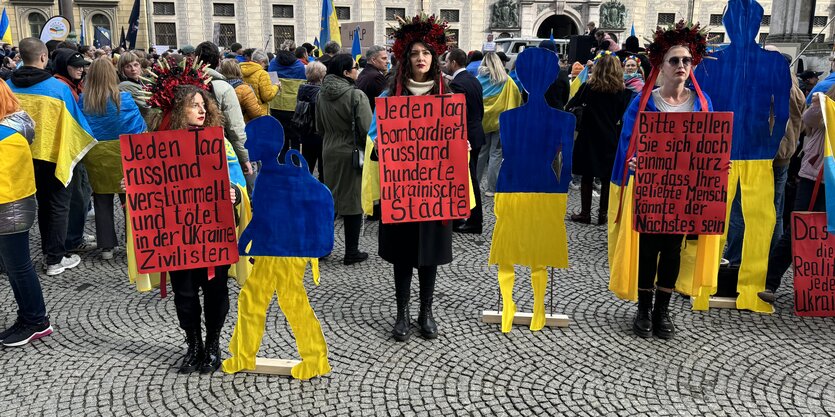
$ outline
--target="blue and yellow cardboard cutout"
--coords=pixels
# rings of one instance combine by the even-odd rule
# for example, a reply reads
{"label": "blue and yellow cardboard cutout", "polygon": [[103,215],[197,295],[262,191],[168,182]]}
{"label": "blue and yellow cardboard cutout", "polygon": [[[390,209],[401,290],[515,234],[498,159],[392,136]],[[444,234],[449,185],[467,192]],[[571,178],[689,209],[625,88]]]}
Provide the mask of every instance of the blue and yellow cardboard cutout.
{"label": "blue and yellow cardboard cutout", "polygon": [[531,48],[520,54],[516,62],[519,79],[529,95],[528,102],[522,106],[502,113],[498,118],[504,158],[499,173],[495,198],[496,225],[493,234],[489,263],[499,265],[498,278],[503,301],[502,331],[506,333],[511,329],[516,306],[512,298],[514,278],[514,265],[530,266],[534,300],[533,317],[529,328],[534,331],[542,329],[545,324],[545,311],[544,300],[548,277],[546,267],[568,268],[568,253],[565,220],[568,185],[571,180],[571,165],[573,145],[573,136],[576,120],[570,113],[554,109],[547,105],[544,94],[549,86],[557,77],[559,69],[557,55],[547,49]]}
{"label": "blue and yellow cardboard cutout", "polygon": [[223,370],[228,373],[255,369],[255,359],[263,335],[267,309],[275,292],[280,307],[291,326],[302,362],[292,368],[292,377],[299,379],[307,379],[329,373],[328,351],[320,323],[309,303],[303,282],[307,264],[311,263],[314,282],[319,283],[318,258],[332,252],[334,229],[334,204],[330,191],[310,174],[306,162],[297,150],[288,150],[282,164],[277,159],[284,142],[283,128],[277,120],[269,116],[263,116],[253,120],[246,126],[247,146],[251,160],[261,160],[262,167],[254,186],[253,197],[253,219],[239,240],[240,254],[254,258],[254,266],[239,295],[238,318],[229,347],[232,356],[223,362]]}
{"label": "blue and yellow cardboard cutout", "polygon": [[[740,188],[743,217],[746,223],[739,274],[737,308],[767,313],[773,312],[772,306],[759,299],[757,293],[764,290],[771,238],[776,220],[772,163],[781,142],[789,115],[789,99],[792,86],[788,64],[780,53],[763,50],[756,42],[764,10],[755,0],[730,0],[723,21],[731,42],[727,47],[710,55],[716,60],[704,60],[695,71],[705,92],[711,96],[716,111],[734,111],[734,124],[731,155],[732,164],[728,184],[728,201],[733,201],[738,184]],[[696,300],[697,309],[707,308],[707,294],[700,300]],[[728,204],[729,214],[732,205]]]}

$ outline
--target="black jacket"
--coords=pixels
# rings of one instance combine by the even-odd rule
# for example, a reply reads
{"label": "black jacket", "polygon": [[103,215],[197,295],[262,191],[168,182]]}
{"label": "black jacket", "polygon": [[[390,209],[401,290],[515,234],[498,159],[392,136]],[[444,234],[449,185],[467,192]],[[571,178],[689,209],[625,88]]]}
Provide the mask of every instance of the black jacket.
{"label": "black jacket", "polygon": [[552,107],[559,110],[564,110],[569,98],[570,86],[570,82],[566,71],[560,70],[558,77],[549,87],[545,95],[547,104]]}
{"label": "black jacket", "polygon": [[364,92],[368,98],[372,113],[375,109],[375,100],[384,90],[386,86],[386,80],[385,75],[372,65],[367,65],[359,75],[356,81],[356,87]]}
{"label": "black jacket", "polygon": [[460,72],[449,84],[451,90],[455,93],[462,93],[466,96],[467,124],[468,139],[472,148],[477,149],[483,146],[485,142],[485,135],[482,124],[484,112],[483,97],[483,90],[481,84],[475,76],[465,70]]}

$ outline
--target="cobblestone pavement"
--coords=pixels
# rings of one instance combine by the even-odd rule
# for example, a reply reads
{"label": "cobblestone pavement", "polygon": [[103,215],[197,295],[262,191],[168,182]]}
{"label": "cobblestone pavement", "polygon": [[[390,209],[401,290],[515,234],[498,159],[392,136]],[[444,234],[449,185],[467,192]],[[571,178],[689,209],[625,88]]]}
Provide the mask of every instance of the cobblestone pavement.
{"label": "cobblestone pavement", "polygon": [[[459,235],[454,238],[455,262],[440,268],[434,310],[442,333],[436,341],[425,341],[415,334],[408,343],[397,343],[389,337],[395,313],[391,267],[377,256],[377,224],[366,223],[360,245],[372,254],[369,261],[349,267],[342,266],[342,226],[338,220],[335,254],[322,264],[321,286],[315,288],[308,279],[309,296],[327,337],[333,373],[304,383],[284,377],[250,375],[180,376],[174,371],[184,350],[184,339],[177,326],[173,298],[160,299],[158,291],[139,293],[129,285],[124,269],[124,251],[117,251],[114,260],[102,262],[97,251],[84,255],[83,266],[55,277],[40,275],[55,334],[23,348],[0,349],[0,416],[163,415],[549,415],[643,415],[806,416],[835,415],[835,319],[799,318],[792,313],[790,285],[780,289],[776,314],[763,315],[726,309],[692,313],[686,300],[676,295],[672,308],[678,331],[675,340],[639,339],[630,332],[635,304],[619,300],[608,291],[605,227],[569,224],[570,269],[556,271],[554,311],[571,316],[571,327],[533,332],[518,326],[505,336],[497,326],[480,322],[481,310],[497,308],[496,268],[486,266],[491,224],[484,236]],[[289,359],[297,356],[291,332],[276,304],[272,304],[260,356]],[[6,278],[0,281],[0,328],[12,325],[14,301]],[[516,295],[520,310],[530,310],[530,279],[517,278]],[[233,303],[222,340],[225,348],[235,322],[238,285],[230,282]],[[33,243],[34,261],[41,263],[40,249]],[[572,194],[570,210],[577,210],[577,196]],[[486,207],[488,222],[493,222],[491,207]],[[417,301],[412,301],[413,319],[417,314]],[[418,298],[415,281],[412,300]]]}

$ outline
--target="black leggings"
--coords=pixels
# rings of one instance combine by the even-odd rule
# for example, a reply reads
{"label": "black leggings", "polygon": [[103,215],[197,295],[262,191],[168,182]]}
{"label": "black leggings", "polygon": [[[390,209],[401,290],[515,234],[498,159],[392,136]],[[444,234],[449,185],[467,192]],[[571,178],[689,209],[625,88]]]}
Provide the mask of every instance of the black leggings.
{"label": "black leggings", "polygon": [[684,235],[678,234],[653,234],[641,233],[639,240],[638,275],[638,289],[652,289],[656,284],[655,279],[657,274],[657,286],[664,288],[674,288],[678,277],[681,257],[681,246]]}
{"label": "black leggings", "polygon": [[[413,268],[410,264],[394,264],[395,285],[396,297],[399,299],[404,299],[408,300],[410,293]],[[437,265],[430,266],[421,266],[417,268],[420,282],[420,295],[421,301],[431,303],[437,270]]]}

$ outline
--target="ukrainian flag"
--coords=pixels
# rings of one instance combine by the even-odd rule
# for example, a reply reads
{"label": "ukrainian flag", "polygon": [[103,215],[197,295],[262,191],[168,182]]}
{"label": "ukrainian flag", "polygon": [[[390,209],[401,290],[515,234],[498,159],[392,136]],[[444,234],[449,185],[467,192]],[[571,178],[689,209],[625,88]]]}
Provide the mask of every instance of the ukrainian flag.
{"label": "ukrainian flag", "polygon": [[290,66],[279,65],[276,58],[270,62],[268,69],[271,72],[276,72],[281,84],[280,92],[270,101],[270,108],[275,110],[292,112],[296,109],[298,91],[301,85],[306,82],[305,66],[301,61],[297,60]]}
{"label": "ukrainian flag", "polygon": [[354,28],[353,36],[352,51],[352,55],[357,63],[362,55],[362,51],[359,36],[359,27]]}
{"label": "ukrainian flag", "polygon": [[0,178],[0,204],[10,203],[35,194],[36,190],[31,150],[27,139],[15,130],[5,126],[0,126],[0,172],[4,173]]}
{"label": "ukrainian flag", "polygon": [[56,163],[55,177],[66,186],[71,182],[74,166],[96,145],[92,130],[68,87],[53,77],[34,85],[26,88],[17,87],[11,80],[7,83],[19,100],[22,108],[35,120],[35,139],[31,146],[33,159]]}
{"label": "ukrainian flag", "polygon": [[835,231],[835,159],[833,151],[833,141],[835,141],[835,102],[824,94],[819,94],[820,102],[825,125],[825,132],[823,170],[826,202],[827,224],[827,230],[831,232]]}
{"label": "ukrainian flag", "polygon": [[580,74],[571,81],[570,86],[570,90],[569,97],[572,98],[576,94],[579,89],[581,85],[587,81],[589,76],[589,67],[586,66],[580,73]]}
{"label": "ukrainian flag", "polygon": [[335,7],[332,0],[323,0],[322,7],[322,14],[320,26],[320,32],[319,41],[321,45],[325,45],[332,40],[340,44],[342,44],[338,21],[336,16]]}
{"label": "ukrainian flag", "polygon": [[506,82],[499,84],[493,84],[489,76],[483,75],[476,77],[482,85],[483,93],[484,115],[482,121],[483,128],[485,133],[491,133],[499,130],[499,116],[502,112],[519,107],[521,104],[521,94],[515,82],[509,78]]}
{"label": "ukrainian flag", "polygon": [[5,43],[12,44],[12,39],[9,19],[5,8],[4,8],[0,17],[0,40]]}

